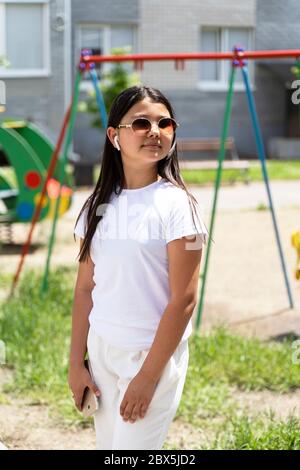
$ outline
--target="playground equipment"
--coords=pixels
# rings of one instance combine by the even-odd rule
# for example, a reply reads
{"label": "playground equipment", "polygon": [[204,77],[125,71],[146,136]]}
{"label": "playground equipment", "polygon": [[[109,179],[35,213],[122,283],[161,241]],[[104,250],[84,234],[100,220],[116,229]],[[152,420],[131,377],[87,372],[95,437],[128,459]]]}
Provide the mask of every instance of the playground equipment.
{"label": "playground equipment", "polygon": [[295,276],[296,280],[300,280],[300,231],[296,232],[294,232],[291,237],[291,242],[292,246],[296,249],[297,255],[296,265],[295,272]]}
{"label": "playground equipment", "polygon": [[[0,201],[5,208],[4,212],[0,210],[0,224],[9,224],[21,222],[30,222],[32,218],[35,208],[39,203],[41,199],[41,188],[47,172],[53,151],[53,145],[36,126],[31,123],[25,121],[9,120],[0,121],[0,151],[5,155],[8,165],[13,169],[16,179],[16,188],[1,172],[1,165],[0,168]],[[59,195],[59,174],[62,163],[59,159],[52,177],[47,183],[46,193],[42,199],[41,203],[42,207],[39,219],[40,221],[46,218],[53,217],[55,208],[55,202]],[[59,211],[59,215],[63,215],[70,207],[72,194],[70,179],[68,176],[67,184],[62,187],[62,193]]]}
{"label": "playground equipment", "polygon": [[[245,86],[252,125],[254,130],[257,149],[267,193],[272,220],[288,297],[290,308],[294,307],[293,301],[276,219],[272,199],[267,170],[265,152],[254,100],[250,85],[246,59],[285,58],[289,57],[296,58],[300,57],[300,50],[252,51],[245,51],[241,48],[235,47],[232,52],[221,53],[157,54],[136,54],[119,56],[92,56],[87,50],[81,55],[75,82],[72,102],[65,116],[61,132],[53,157],[58,154],[63,141],[66,128],[68,127],[68,131],[64,153],[64,161],[66,161],[66,154],[69,147],[77,109],[80,82],[83,72],[89,71],[95,88],[100,114],[105,128],[107,120],[102,98],[98,84],[97,76],[94,69],[96,63],[107,62],[134,62],[136,70],[142,70],[144,61],[174,60],[176,69],[184,70],[185,60],[231,60],[232,66],[230,76],[219,155],[212,212],[209,231],[210,235],[206,252],[200,299],[197,316],[196,328],[199,328],[203,306],[210,250],[216,212],[218,192],[220,185],[230,121],[235,74],[237,67],[241,69]],[[53,228],[49,245],[48,256],[43,285],[46,287],[50,259],[53,245],[58,207],[59,197],[56,202],[55,214],[53,222]],[[36,217],[33,217],[32,226],[28,238],[26,246],[22,254],[19,266],[15,275],[11,291],[12,295],[18,279],[30,241]],[[37,212],[41,209],[41,202],[38,203]],[[60,176],[60,182],[64,181],[64,175]]]}

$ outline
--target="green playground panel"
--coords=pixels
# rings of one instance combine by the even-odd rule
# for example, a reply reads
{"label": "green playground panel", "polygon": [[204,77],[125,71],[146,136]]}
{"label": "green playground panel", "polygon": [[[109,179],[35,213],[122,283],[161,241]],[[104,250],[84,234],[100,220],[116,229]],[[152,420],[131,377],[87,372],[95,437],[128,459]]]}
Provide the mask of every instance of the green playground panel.
{"label": "green playground panel", "polygon": [[[49,167],[54,149],[53,145],[50,141],[38,128],[38,127],[31,123],[27,123],[26,125],[18,127],[15,129],[31,146],[36,152],[45,169]],[[52,177],[59,181],[59,173],[61,169],[62,162],[59,158],[58,160]],[[71,186],[70,176],[66,173],[66,185]]]}
{"label": "green playground panel", "polygon": [[[37,201],[38,196],[41,192],[42,188],[54,149],[50,141],[40,132],[38,128],[31,123],[27,123],[24,121],[9,121],[0,122],[0,147],[5,153],[10,164],[14,169],[17,181],[17,189],[12,187],[2,174],[0,177],[0,199],[6,207],[7,212],[0,215],[0,223],[25,222],[31,221]],[[39,219],[39,221],[47,217],[50,207],[50,200],[46,197]],[[62,162],[58,160],[53,177],[58,180],[60,169]],[[70,186],[70,176],[66,175],[67,185]],[[71,197],[69,204],[71,204]]]}

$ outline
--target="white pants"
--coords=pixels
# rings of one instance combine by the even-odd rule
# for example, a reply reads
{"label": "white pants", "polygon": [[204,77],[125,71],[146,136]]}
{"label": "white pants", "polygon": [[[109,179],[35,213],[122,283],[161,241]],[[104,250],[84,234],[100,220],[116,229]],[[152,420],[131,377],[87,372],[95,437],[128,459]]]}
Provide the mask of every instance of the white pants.
{"label": "white pants", "polygon": [[90,328],[87,342],[88,352],[95,383],[101,390],[100,405],[94,416],[97,446],[98,450],[158,450],[162,448],[170,425],[175,415],[181,398],[187,371],[189,358],[188,340],[181,342],[168,362],[158,383],[144,418],[139,418],[133,423],[125,422],[120,414],[120,406],[125,393],[130,382],[140,369],[147,355],[150,350],[136,351],[130,351],[122,350],[108,344]]}

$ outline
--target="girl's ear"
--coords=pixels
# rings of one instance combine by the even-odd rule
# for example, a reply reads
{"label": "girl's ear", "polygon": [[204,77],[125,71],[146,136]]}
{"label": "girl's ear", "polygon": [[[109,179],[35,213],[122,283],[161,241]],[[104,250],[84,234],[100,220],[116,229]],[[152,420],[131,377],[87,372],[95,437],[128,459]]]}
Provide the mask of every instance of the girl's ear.
{"label": "girl's ear", "polygon": [[107,132],[106,131],[107,135],[107,136],[114,147],[116,147],[115,141],[114,141],[117,136],[115,128],[111,127],[108,127]]}

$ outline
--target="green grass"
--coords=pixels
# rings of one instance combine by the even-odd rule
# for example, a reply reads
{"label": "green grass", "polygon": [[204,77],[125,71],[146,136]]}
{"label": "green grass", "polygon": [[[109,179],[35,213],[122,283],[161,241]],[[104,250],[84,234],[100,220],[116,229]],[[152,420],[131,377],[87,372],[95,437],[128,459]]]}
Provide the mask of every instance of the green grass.
{"label": "green grass", "polygon": [[282,343],[270,342],[264,343],[254,338],[250,339],[232,334],[221,327],[209,335],[203,336],[194,335],[190,342],[190,363],[183,397],[178,412],[180,417],[196,426],[203,424],[203,420],[232,412],[235,406],[232,396],[232,389],[237,388],[243,391],[250,391],[269,390],[280,393],[288,392],[300,387],[300,366],[292,364],[292,357],[293,351],[292,342],[287,340]]}
{"label": "green grass", "polygon": [[287,339],[283,343],[275,342],[263,342],[255,338],[248,338],[231,334],[223,328],[219,328],[213,334],[205,336],[194,336],[190,346],[191,352],[191,372],[195,374],[200,373],[202,380],[210,384],[221,383],[238,386],[241,390],[261,390],[266,389],[281,392],[285,392],[300,387],[300,366],[292,364],[292,341]]}
{"label": "green grass", "polygon": [[7,365],[14,368],[14,382],[7,388],[12,392],[16,392],[20,395],[30,397],[34,403],[46,403],[52,405],[67,419],[77,420],[81,417],[74,409],[67,383],[68,357],[70,330],[70,320],[72,300],[72,288],[76,273],[66,269],[59,269],[51,275],[49,292],[43,297],[40,293],[41,277],[33,272],[27,272],[23,277],[18,296],[8,301],[3,302],[0,309],[0,338],[5,342]]}
{"label": "green grass", "polygon": [[[270,181],[271,180],[296,180],[300,179],[300,161],[267,161],[267,168]],[[181,173],[186,184],[213,184],[216,177],[216,171],[210,170],[182,170]],[[244,177],[240,171],[236,170],[227,170],[222,172],[222,183],[231,183],[232,181],[239,182],[244,182]],[[256,161],[250,161],[249,180],[251,182],[263,180],[260,162]],[[0,168],[1,173],[5,176],[13,187],[16,187],[16,179],[15,172],[9,167]],[[100,165],[94,167],[94,181],[96,184],[100,169]],[[68,167],[68,172],[70,173],[70,167]]]}
{"label": "green grass", "polygon": [[257,211],[267,211],[268,209],[268,208],[264,203],[260,203],[256,208]]}
{"label": "green grass", "polygon": [[[286,419],[281,419],[275,418],[274,414],[261,414],[254,418],[250,418],[244,414],[238,415],[234,413],[231,417],[229,417],[219,426],[214,438],[209,438],[207,434],[207,426],[203,426],[201,434],[201,442],[189,449],[192,450],[300,450],[300,419],[294,416],[290,416]],[[165,450],[180,450],[177,445],[171,442],[166,442],[163,448]]]}
{"label": "green grass", "polygon": [[[219,328],[208,335],[194,335],[190,341],[190,363],[184,393],[176,416],[196,427],[205,429],[217,435],[211,445],[220,446],[226,448],[252,446],[284,445],[288,448],[299,445],[299,422],[291,421],[284,423],[275,419],[257,419],[237,416],[237,410],[233,390],[238,389],[242,391],[261,390],[270,390],[280,393],[288,392],[300,387],[300,365],[292,364],[292,342],[288,340],[282,343],[266,342],[233,335],[223,328]],[[75,270],[59,268],[51,274],[49,292],[44,296],[40,295],[41,275],[32,271],[24,274],[18,295],[9,301],[3,299],[0,305],[0,337],[6,344],[7,365],[14,370],[13,382],[6,386],[6,391],[28,397],[31,402],[48,404],[57,416],[66,424],[74,424],[89,425],[90,421],[84,421],[74,408],[67,382],[68,361],[71,321],[71,310],[75,277]],[[0,275],[0,286],[7,288],[9,279],[7,275]],[[285,435],[290,427],[294,436],[294,444]]]}
{"label": "green grass", "polygon": [[[267,161],[267,169],[270,180],[295,180],[300,179],[300,156],[298,161]],[[213,184],[216,177],[216,171],[212,170],[182,170],[181,173],[186,184]],[[243,182],[246,180],[240,170],[227,170],[222,173],[222,183]],[[261,166],[260,162],[256,160],[257,161],[250,161],[249,178],[249,182],[259,181],[263,181]],[[94,181],[96,183],[100,170],[100,165],[94,167]]]}
{"label": "green grass", "polygon": [[219,450],[300,450],[300,420],[296,417],[290,416],[285,420],[277,419],[272,415],[262,415],[253,419],[245,415],[239,416],[235,416],[227,420],[220,429],[214,441],[210,444],[209,448]]}
{"label": "green grass", "polygon": [[5,288],[6,288],[11,284],[12,278],[11,274],[9,273],[0,273],[0,289]]}
{"label": "green grass", "polygon": [[[199,433],[200,438],[198,443],[188,448],[191,450],[300,450],[300,418],[290,415],[287,419],[276,418],[274,413],[262,413],[253,418],[246,415],[233,412],[231,416],[227,416],[225,420],[216,428],[213,438],[208,427],[205,423]],[[168,441],[164,445],[163,450],[180,450],[178,444]]]}
{"label": "green grass", "polygon": [[[299,161],[267,161],[267,167],[269,178],[272,180],[296,180],[300,179],[300,155],[299,157]],[[260,162],[251,162],[250,172],[250,176],[251,180],[256,181],[262,181],[263,179]]]}
{"label": "green grass", "polygon": [[[267,167],[268,175],[270,180],[295,180],[300,179],[300,161],[288,161],[284,162],[280,161],[267,161]],[[186,184],[203,184],[214,183],[216,176],[216,171],[210,170],[182,170],[182,175]],[[256,161],[251,161],[250,164],[249,175],[249,182],[259,181],[263,181],[261,166],[260,162]],[[238,170],[227,170],[222,172],[222,182],[229,183],[233,181],[240,182],[244,182],[244,175]]]}

